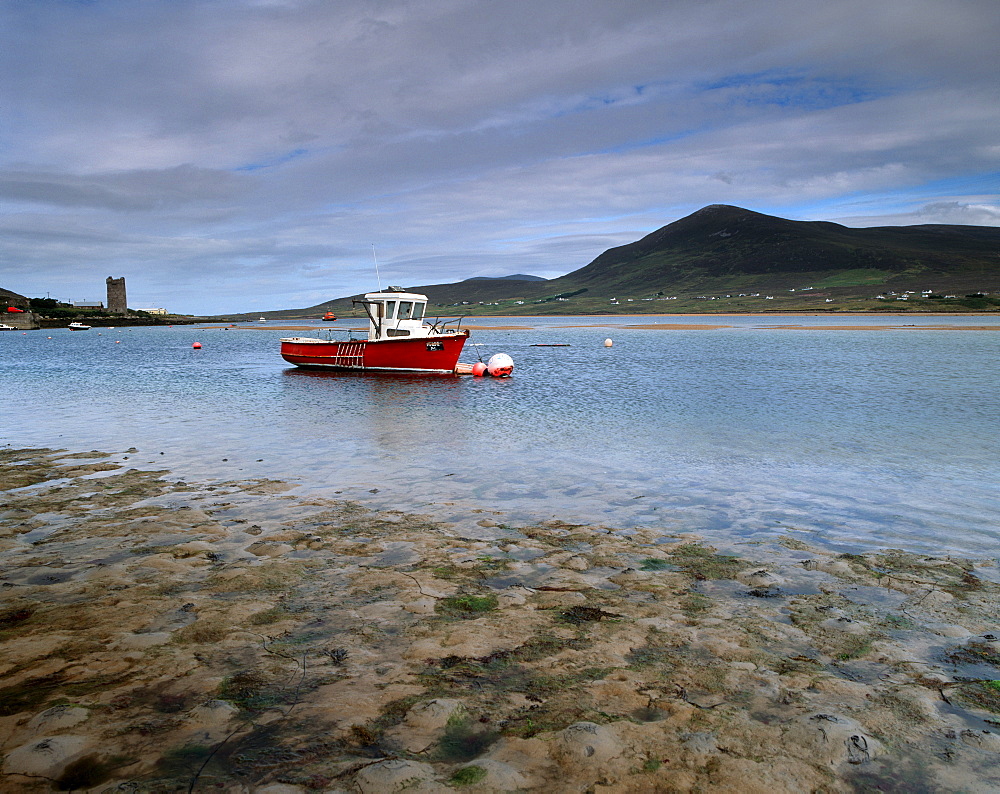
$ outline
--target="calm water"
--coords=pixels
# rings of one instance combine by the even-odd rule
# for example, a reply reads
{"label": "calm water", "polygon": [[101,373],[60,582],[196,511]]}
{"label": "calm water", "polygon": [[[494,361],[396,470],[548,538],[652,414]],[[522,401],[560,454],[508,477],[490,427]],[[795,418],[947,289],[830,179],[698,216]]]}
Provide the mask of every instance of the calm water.
{"label": "calm water", "polygon": [[[1000,331],[884,330],[884,324],[1000,324],[1000,318],[692,317],[678,322],[734,325],[718,330],[644,330],[610,326],[679,320],[662,318],[483,320],[479,324],[526,326],[515,330],[476,330],[462,360],[501,351],[511,353],[517,366],[512,380],[317,374],[289,367],[278,355],[278,339],[289,331],[192,327],[0,333],[1,443],[126,453],[130,466],[169,468],[174,476],[202,480],[267,477],[297,482],[303,491],[414,511],[472,527],[489,510],[509,524],[552,518],[624,528],[639,526],[696,532],[721,542],[771,539],[795,530],[803,540],[847,548],[890,547],[995,557],[1000,547],[1000,451],[996,440],[1000,421]],[[763,326],[782,325],[867,325],[871,330],[772,330]],[[537,343],[566,343],[570,347],[531,347]]]}

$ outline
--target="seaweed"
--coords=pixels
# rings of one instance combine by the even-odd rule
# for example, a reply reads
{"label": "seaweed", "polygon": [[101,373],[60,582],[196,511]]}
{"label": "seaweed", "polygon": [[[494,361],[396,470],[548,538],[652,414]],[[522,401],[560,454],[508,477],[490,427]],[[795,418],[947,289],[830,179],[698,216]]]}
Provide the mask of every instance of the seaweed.
{"label": "seaweed", "polygon": [[960,683],[957,688],[958,700],[965,706],[984,710],[1000,714],[1000,680],[986,680],[984,681],[973,681]]}
{"label": "seaweed", "polygon": [[839,643],[835,658],[840,661],[847,661],[863,657],[870,653],[872,649],[873,636],[864,635],[849,635]]}
{"label": "seaweed", "polygon": [[445,598],[437,602],[436,609],[441,614],[465,619],[478,617],[482,614],[496,609],[499,603],[497,597],[491,593],[484,595],[463,594]]}
{"label": "seaweed", "polygon": [[565,622],[577,625],[588,622],[597,622],[607,619],[620,619],[622,616],[618,614],[606,612],[598,608],[580,605],[578,605],[559,613],[559,619]]}
{"label": "seaweed", "polygon": [[977,640],[971,640],[964,645],[949,652],[945,657],[951,662],[957,664],[984,664],[1000,668],[1000,652],[991,644]]}
{"label": "seaweed", "polygon": [[485,779],[488,773],[486,769],[475,765],[470,765],[459,769],[452,775],[448,782],[451,786],[460,787],[474,785]]}
{"label": "seaweed", "polygon": [[698,580],[731,579],[745,566],[736,555],[719,555],[714,548],[694,543],[688,543],[674,549],[670,556],[672,563]]}
{"label": "seaweed", "polygon": [[243,711],[251,713],[258,713],[284,702],[283,694],[274,684],[271,678],[259,670],[245,670],[237,673],[223,680],[219,686],[218,693],[220,698],[229,702]]}
{"label": "seaweed", "polygon": [[12,628],[20,625],[30,619],[34,613],[34,609],[30,607],[16,607],[7,610],[0,614],[0,630]]}
{"label": "seaweed", "polygon": [[0,689],[0,716],[9,716],[35,709],[50,699],[64,680],[58,673],[46,676],[32,678],[21,683]]}
{"label": "seaweed", "polygon": [[459,762],[468,761],[479,756],[492,744],[499,738],[499,733],[491,729],[485,729],[472,722],[466,714],[452,716],[448,721],[444,734],[439,742],[434,754],[438,760],[450,762]]}

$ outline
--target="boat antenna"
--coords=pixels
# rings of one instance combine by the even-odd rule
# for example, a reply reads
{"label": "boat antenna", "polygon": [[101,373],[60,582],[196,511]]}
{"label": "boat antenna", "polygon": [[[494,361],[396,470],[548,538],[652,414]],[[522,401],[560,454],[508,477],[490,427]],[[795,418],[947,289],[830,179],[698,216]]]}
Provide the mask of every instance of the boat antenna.
{"label": "boat antenna", "polygon": [[382,292],[380,277],[378,267],[377,259],[375,249],[375,245],[373,242],[372,247],[373,259],[375,267],[378,286],[379,291]]}

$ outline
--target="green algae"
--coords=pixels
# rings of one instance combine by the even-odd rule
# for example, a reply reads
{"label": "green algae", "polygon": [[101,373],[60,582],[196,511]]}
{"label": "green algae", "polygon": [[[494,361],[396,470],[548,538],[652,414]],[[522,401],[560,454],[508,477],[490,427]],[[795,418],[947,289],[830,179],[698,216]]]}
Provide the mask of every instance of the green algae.
{"label": "green algae", "polygon": [[689,543],[674,549],[670,556],[670,561],[679,569],[691,575],[697,580],[708,580],[731,579],[735,577],[737,573],[745,567],[746,563],[734,555],[723,555],[717,554],[714,548],[695,543]]}
{"label": "green algae", "polygon": [[471,765],[458,769],[447,782],[454,787],[461,787],[474,785],[484,780],[487,776],[487,770],[479,766]]}
{"label": "green algae", "polygon": [[442,599],[436,603],[436,610],[441,614],[449,616],[464,618],[473,618],[496,609],[499,604],[497,597],[491,593],[483,595],[463,594]]}
{"label": "green algae", "polygon": [[434,757],[438,760],[452,763],[468,761],[481,755],[499,738],[499,733],[478,723],[474,723],[466,713],[457,713],[448,720],[445,731],[434,752]]}
{"label": "green algae", "polygon": [[958,700],[965,706],[984,710],[1000,714],[1000,680],[989,680],[985,681],[964,682],[957,687]]}

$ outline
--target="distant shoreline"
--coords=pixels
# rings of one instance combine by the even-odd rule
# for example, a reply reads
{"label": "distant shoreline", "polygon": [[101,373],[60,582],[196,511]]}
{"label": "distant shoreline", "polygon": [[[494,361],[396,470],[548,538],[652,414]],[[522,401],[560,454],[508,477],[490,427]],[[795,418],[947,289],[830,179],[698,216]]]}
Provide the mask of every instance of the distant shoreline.
{"label": "distant shoreline", "polygon": [[[525,319],[550,319],[583,317],[593,319],[672,317],[684,318],[695,317],[778,317],[785,316],[810,317],[1000,317],[1000,312],[981,312],[869,311],[833,312],[788,310],[769,312],[696,312],[660,313],[611,313],[523,314],[508,315],[443,313],[432,316],[446,318],[461,318],[478,321],[482,320]],[[259,324],[258,319],[243,319],[200,317],[187,322],[210,323]],[[320,322],[320,317],[276,318],[267,322],[284,323],[301,323]],[[345,317],[338,319],[365,321],[365,317]],[[264,329],[269,326],[260,324]]]}
{"label": "distant shoreline", "polygon": [[[929,330],[1000,331],[1000,323],[993,325],[948,325],[944,324],[924,325],[902,324],[856,325],[813,325],[787,323],[754,326],[758,330]],[[638,330],[714,330],[741,327],[733,325],[714,323],[654,323],[650,322],[628,323],[595,322],[584,324],[547,325],[546,328],[580,328]],[[201,330],[314,331],[329,330],[330,326],[241,324],[230,326],[202,326]],[[475,331],[500,330],[534,330],[541,326],[533,325],[490,325],[476,323],[465,325],[467,329]],[[687,317],[691,315],[631,315],[623,318],[647,319],[655,317],[668,318]],[[533,317],[508,317],[495,317],[499,320],[533,320]],[[705,317],[746,316],[747,315],[699,315]],[[774,315],[752,315],[769,317],[776,319]],[[957,315],[935,315],[940,317]],[[841,315],[846,316],[867,316],[863,315]],[[351,329],[358,332],[365,329]],[[575,316],[566,316],[569,320]]]}

